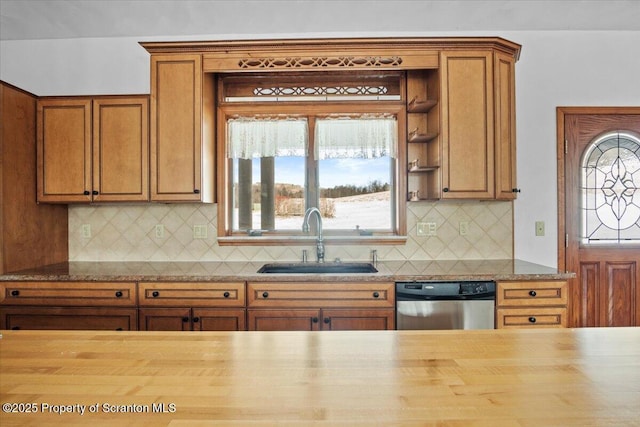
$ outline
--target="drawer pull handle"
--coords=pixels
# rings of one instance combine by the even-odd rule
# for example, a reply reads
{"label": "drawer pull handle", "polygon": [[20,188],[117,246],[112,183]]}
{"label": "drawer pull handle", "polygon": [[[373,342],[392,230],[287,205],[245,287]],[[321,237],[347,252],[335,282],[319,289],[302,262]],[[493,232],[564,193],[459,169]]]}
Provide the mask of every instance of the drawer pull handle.
{"label": "drawer pull handle", "polygon": [[269,293],[265,291],[265,293],[264,291],[262,295],[263,297],[264,298],[268,298],[269,294]]}
{"label": "drawer pull handle", "polygon": [[529,319],[528,319],[530,323],[536,323],[536,318],[532,316],[533,317],[529,317]]}
{"label": "drawer pull handle", "polygon": [[379,298],[380,294],[379,296],[379,292],[375,291],[377,292],[373,292],[373,298]]}
{"label": "drawer pull handle", "polygon": [[226,293],[225,291],[223,295],[224,297],[225,298],[229,298],[230,296],[230,294],[227,290]]}
{"label": "drawer pull handle", "polygon": [[18,326],[14,326],[10,329],[15,330],[20,330],[20,327]]}
{"label": "drawer pull handle", "polygon": [[20,295],[20,291],[18,290],[12,290],[11,292],[11,296],[12,296],[16,297]]}
{"label": "drawer pull handle", "polygon": [[159,291],[153,291],[152,293],[152,297],[156,298],[157,297],[159,296]]}
{"label": "drawer pull handle", "polygon": [[121,298],[123,296],[123,292],[121,291],[116,291],[115,295],[117,298]]}
{"label": "drawer pull handle", "polygon": [[536,297],[537,295],[536,291],[532,290],[530,292],[529,290],[529,295],[532,297]]}
{"label": "drawer pull handle", "polygon": [[183,317],[182,320],[182,322],[186,323],[189,322],[189,317]]}
{"label": "drawer pull handle", "polygon": [[200,320],[199,317],[194,317],[193,320],[194,323],[200,322],[198,321]]}
{"label": "drawer pull handle", "polygon": [[124,329],[122,327],[118,327],[117,329],[116,327],[116,331],[121,331]]}

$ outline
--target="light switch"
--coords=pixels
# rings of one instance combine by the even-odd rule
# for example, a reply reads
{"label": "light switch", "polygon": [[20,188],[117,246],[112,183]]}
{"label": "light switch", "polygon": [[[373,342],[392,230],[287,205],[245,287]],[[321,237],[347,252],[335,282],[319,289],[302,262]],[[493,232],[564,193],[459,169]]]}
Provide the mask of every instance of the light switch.
{"label": "light switch", "polygon": [[207,237],[207,226],[205,225],[194,225],[193,228],[193,238],[196,239],[206,239]]}
{"label": "light switch", "polygon": [[416,234],[419,236],[434,236],[437,234],[436,229],[436,223],[434,222],[419,222],[418,224],[417,222],[417,227]]}
{"label": "light switch", "polygon": [[535,224],[535,235],[538,236],[544,236],[545,234],[545,225],[544,221],[536,221]]}

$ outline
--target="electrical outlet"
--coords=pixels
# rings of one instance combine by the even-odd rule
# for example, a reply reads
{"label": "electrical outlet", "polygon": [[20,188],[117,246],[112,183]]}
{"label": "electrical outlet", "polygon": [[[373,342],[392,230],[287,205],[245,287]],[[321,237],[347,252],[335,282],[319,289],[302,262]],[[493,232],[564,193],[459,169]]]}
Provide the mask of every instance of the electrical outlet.
{"label": "electrical outlet", "polygon": [[91,229],[91,225],[89,224],[82,224],[81,231],[83,239],[84,238],[91,238],[92,236]]}
{"label": "electrical outlet", "polygon": [[434,222],[421,222],[417,223],[417,230],[416,234],[419,236],[434,236],[437,234],[436,229],[436,223]]}
{"label": "electrical outlet", "polygon": [[469,222],[465,221],[461,221],[460,223],[459,221],[459,234],[463,236],[468,234],[469,230]]}
{"label": "electrical outlet", "polygon": [[544,236],[545,234],[545,225],[544,221],[536,221],[535,224],[535,235],[538,236]]}
{"label": "electrical outlet", "polygon": [[156,238],[164,238],[164,235],[165,229],[163,224],[157,224],[155,227],[155,234]]}
{"label": "electrical outlet", "polygon": [[207,226],[205,225],[194,225],[193,228],[193,238],[196,239],[206,239],[207,237]]}

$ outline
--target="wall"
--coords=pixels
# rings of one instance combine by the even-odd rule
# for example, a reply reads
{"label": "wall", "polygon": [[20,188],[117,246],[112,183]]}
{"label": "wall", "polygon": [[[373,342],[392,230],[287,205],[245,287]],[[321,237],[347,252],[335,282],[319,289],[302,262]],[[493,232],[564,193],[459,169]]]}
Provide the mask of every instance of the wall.
{"label": "wall", "polygon": [[[216,241],[217,229],[216,206],[211,204],[154,204],[148,205],[102,206],[77,206],[69,208],[69,258],[73,261],[171,261],[205,261],[228,260],[238,261],[257,260],[263,261],[278,260],[296,261],[301,259],[302,249],[308,249],[309,259],[314,259],[314,247],[293,246],[219,246]],[[332,260],[338,257],[345,261],[370,259],[370,249],[376,249],[380,260],[437,259],[507,259],[512,257],[512,202],[419,202],[408,205],[408,239],[406,245],[358,246],[342,246],[326,244],[326,260]],[[437,236],[417,236],[415,226],[418,221],[438,223]],[[208,239],[193,239],[193,225],[206,225]],[[469,221],[469,234],[461,236],[458,230],[460,221]],[[163,238],[155,237],[155,224],[163,224],[165,229]],[[84,237],[81,231],[83,223],[91,226],[91,237]]]}
{"label": "wall", "polygon": [[[555,110],[557,106],[595,105],[602,106],[616,105],[623,106],[638,105],[640,101],[640,56],[637,52],[640,41],[640,32],[583,31],[511,32],[495,31],[480,34],[466,32],[444,33],[332,33],[324,36],[500,36],[523,45],[520,61],[516,65],[516,85],[518,164],[518,186],[523,190],[513,207],[514,221],[515,257],[551,266],[557,265],[556,123]],[[1,41],[0,78],[39,95],[149,93],[149,67],[148,54],[137,43],[141,38],[10,41]],[[273,38],[270,34],[217,35],[199,36],[194,39]],[[540,220],[546,222],[546,236],[535,238],[534,223]],[[324,34],[284,34],[280,37],[320,37]],[[152,40],[172,40],[168,37]],[[74,232],[71,222],[70,234]]]}

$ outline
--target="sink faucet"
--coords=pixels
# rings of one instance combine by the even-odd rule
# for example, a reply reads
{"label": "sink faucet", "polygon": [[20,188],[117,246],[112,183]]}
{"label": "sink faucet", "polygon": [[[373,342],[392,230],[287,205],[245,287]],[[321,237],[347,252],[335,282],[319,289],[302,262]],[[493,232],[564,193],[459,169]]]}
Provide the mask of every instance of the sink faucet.
{"label": "sink faucet", "polygon": [[315,212],[317,219],[317,228],[318,234],[316,243],[317,259],[317,263],[324,263],[324,246],[322,234],[322,219],[320,211],[317,207],[311,207],[306,210],[304,217],[302,228],[302,232],[309,233],[309,220],[311,215]]}

